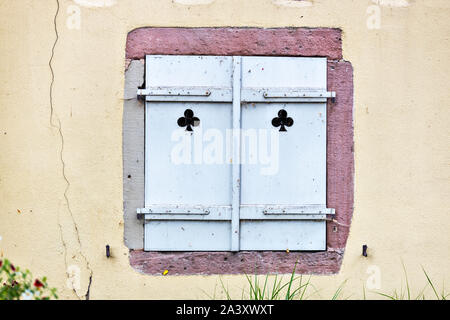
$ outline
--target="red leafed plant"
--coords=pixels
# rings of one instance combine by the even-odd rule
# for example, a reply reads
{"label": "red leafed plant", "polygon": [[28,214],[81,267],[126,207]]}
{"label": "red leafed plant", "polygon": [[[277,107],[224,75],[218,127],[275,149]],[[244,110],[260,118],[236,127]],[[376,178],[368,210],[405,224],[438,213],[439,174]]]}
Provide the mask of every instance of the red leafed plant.
{"label": "red leafed plant", "polygon": [[48,287],[46,276],[40,279],[34,278],[29,270],[22,270],[18,267],[13,265],[9,260],[5,259],[0,261],[0,300],[44,300],[57,299],[56,289]]}

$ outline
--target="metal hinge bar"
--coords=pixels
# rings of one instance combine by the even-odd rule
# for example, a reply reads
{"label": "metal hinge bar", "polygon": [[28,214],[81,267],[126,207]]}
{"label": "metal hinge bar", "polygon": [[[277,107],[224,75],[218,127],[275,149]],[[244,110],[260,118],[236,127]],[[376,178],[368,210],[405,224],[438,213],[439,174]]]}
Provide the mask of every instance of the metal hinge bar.
{"label": "metal hinge bar", "polygon": [[[232,102],[233,98],[233,88],[227,88],[193,87],[151,87],[144,89],[139,89],[137,92],[138,96],[145,96],[146,101],[163,101],[184,102],[194,101],[225,102]],[[332,91],[292,88],[241,88],[241,102],[326,102],[328,98],[335,99],[336,93]]]}
{"label": "metal hinge bar", "polygon": [[247,217],[254,216],[260,216],[261,214],[268,215],[297,215],[320,214],[335,214],[335,209],[331,208],[328,208],[324,205],[241,205],[241,212],[246,212],[243,214]]}
{"label": "metal hinge bar", "polygon": [[160,205],[152,205],[137,209],[137,213],[152,214],[169,214],[174,215],[179,214],[202,215],[214,214],[214,213],[222,211],[229,211],[231,207],[229,206],[210,206],[212,207],[204,206],[190,206],[164,205],[166,206]]}
{"label": "metal hinge bar", "polygon": [[312,91],[292,90],[282,91],[270,90],[270,89],[263,92],[263,96],[266,98],[331,98],[336,96],[335,92],[321,91]]}
{"label": "metal hinge bar", "polygon": [[[305,205],[301,206],[289,205],[270,206],[260,205],[241,205],[239,208],[239,216],[238,221],[245,220],[325,220],[327,215],[331,215],[335,214],[335,209],[327,208],[323,205]],[[137,209],[137,215],[139,219],[152,220],[197,220],[220,221],[231,221],[233,209],[231,206],[167,206],[153,205],[145,208]]]}
{"label": "metal hinge bar", "polygon": [[174,206],[152,205],[145,208],[136,209],[138,217],[142,217],[146,220],[202,220],[219,221],[223,220],[227,221],[231,220],[231,214],[232,210],[231,206]]}
{"label": "metal hinge bar", "polygon": [[146,101],[181,101],[179,102],[188,101],[198,101],[221,102],[232,102],[232,88],[221,88],[199,87],[152,87],[144,89],[139,89],[137,92],[138,96],[145,96]]}
{"label": "metal hinge bar", "polygon": [[334,99],[337,93],[324,90],[303,89],[295,88],[246,88],[242,90],[242,101],[245,102],[326,102],[328,98]]}
{"label": "metal hinge bar", "polygon": [[210,89],[201,87],[196,87],[198,88],[192,87],[191,88],[185,87],[186,88],[180,87],[152,87],[154,88],[140,89],[138,91],[138,95],[164,96],[209,96],[211,93]]}

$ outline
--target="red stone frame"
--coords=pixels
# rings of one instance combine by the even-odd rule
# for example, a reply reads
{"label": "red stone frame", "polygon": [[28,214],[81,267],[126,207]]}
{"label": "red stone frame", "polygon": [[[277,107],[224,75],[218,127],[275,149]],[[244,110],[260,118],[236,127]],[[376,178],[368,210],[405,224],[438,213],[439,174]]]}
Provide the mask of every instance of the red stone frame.
{"label": "red stone frame", "polygon": [[329,101],[327,107],[327,207],[336,209],[336,215],[327,222],[327,250],[318,252],[251,251],[231,252],[145,252],[141,250],[130,250],[130,264],[139,271],[148,274],[160,274],[167,269],[170,275],[207,274],[291,273],[297,260],[297,273],[330,274],[339,272],[349,231],[353,210],[354,186],[353,178],[354,172],[353,139],[353,71],[351,63],[343,60],[341,30],[328,28],[280,28],[272,29],[250,28],[140,28],[130,32],[127,39],[126,58],[130,60],[144,58],[146,54],[183,55],[222,55],[328,57],[328,90],[336,92],[337,97],[335,103]]}

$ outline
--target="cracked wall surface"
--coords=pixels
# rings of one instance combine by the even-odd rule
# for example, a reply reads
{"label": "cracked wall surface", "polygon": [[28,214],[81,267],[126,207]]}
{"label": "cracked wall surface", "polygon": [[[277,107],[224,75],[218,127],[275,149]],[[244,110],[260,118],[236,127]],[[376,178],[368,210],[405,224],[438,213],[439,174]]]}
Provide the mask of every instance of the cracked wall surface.
{"label": "cracked wall surface", "polygon": [[[123,165],[123,125],[125,45],[128,32],[140,27],[316,27],[339,28],[343,31],[343,55],[354,67],[355,200],[353,220],[341,269],[337,275],[313,276],[311,280],[321,298],[330,298],[344,279],[346,296],[361,297],[362,289],[374,267],[380,271],[382,291],[389,292],[399,287],[403,260],[413,290],[420,291],[425,284],[421,264],[436,283],[449,282],[450,250],[448,195],[450,175],[448,141],[449,96],[448,79],[450,72],[448,34],[450,30],[450,6],[447,0],[415,0],[407,8],[380,6],[380,29],[367,29],[368,7],[374,1],[330,0],[312,1],[309,7],[291,7],[279,5],[270,0],[218,0],[200,5],[168,1],[117,1],[110,7],[80,7],[80,29],[68,28],[68,7],[77,3],[70,0],[59,0],[60,8],[56,21],[59,37],[51,60],[55,37],[56,0],[0,1],[0,10],[4,14],[0,22],[0,227],[0,254],[39,276],[48,276],[50,285],[57,287],[61,298],[68,299],[152,299],[207,298],[221,282],[217,276],[152,276],[139,273],[129,265],[130,254],[124,240]],[[241,274],[220,278],[230,289],[230,294],[239,298],[247,280]],[[54,75],[52,88],[53,126],[50,122],[50,90],[52,75],[49,65],[50,59]],[[368,258],[361,256],[362,244],[368,245]],[[111,246],[111,258],[105,256],[105,245]],[[367,298],[379,296],[367,292]]]}
{"label": "cracked wall surface", "polygon": [[[56,0],[56,10],[53,21],[55,34],[55,40],[52,47],[49,63],[49,67],[51,74],[51,78],[49,90],[50,122],[50,126],[56,130],[60,138],[61,144],[59,150],[59,155],[61,163],[61,175],[66,184],[63,194],[65,202],[64,210],[69,214],[71,225],[70,227],[66,228],[61,224],[61,212],[58,212],[58,224],[60,228],[61,242],[64,249],[64,261],[68,278],[72,277],[67,271],[69,268],[68,258],[73,263],[76,261],[83,260],[85,270],[87,271],[89,278],[86,290],[84,296],[85,299],[89,299],[90,289],[92,282],[93,273],[89,261],[82,250],[82,245],[79,232],[79,227],[76,222],[73,211],[72,211],[69,198],[69,190],[71,185],[68,177],[66,173],[66,163],[64,159],[64,151],[65,143],[62,125],[58,116],[55,112],[53,93],[55,78],[55,74],[52,63],[55,55],[55,50],[58,43],[59,37],[57,21],[60,10],[60,4],[59,0]],[[79,298],[83,297],[83,294],[79,292],[81,285],[81,276],[77,284],[72,283],[71,287],[75,295]],[[66,234],[68,232],[74,234],[76,239],[76,248],[69,247],[69,242],[65,239],[70,236]],[[80,277],[81,275],[81,268],[80,270]]]}

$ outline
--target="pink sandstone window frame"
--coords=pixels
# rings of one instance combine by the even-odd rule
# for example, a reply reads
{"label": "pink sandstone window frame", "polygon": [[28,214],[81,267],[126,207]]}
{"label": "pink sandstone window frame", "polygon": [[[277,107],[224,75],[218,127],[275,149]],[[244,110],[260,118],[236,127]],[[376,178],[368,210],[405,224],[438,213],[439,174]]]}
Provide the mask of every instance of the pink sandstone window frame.
{"label": "pink sandstone window frame", "polygon": [[265,273],[290,273],[298,260],[297,272],[305,274],[334,274],[340,271],[353,213],[354,187],[353,115],[353,69],[350,62],[343,60],[341,30],[334,28],[275,28],[271,29],[253,28],[165,28],[147,27],[133,30],[128,34],[126,46],[126,57],[127,61],[144,59],[146,54],[181,55],[221,55],[268,56],[327,57],[327,65],[328,91],[335,91],[337,97],[335,103],[327,102],[327,206],[336,209],[336,213],[332,220],[327,222],[327,250],[319,252],[244,251],[236,252],[145,252],[141,250],[130,250],[130,264],[137,270],[146,274],[160,274],[165,270],[169,270],[169,275],[220,274]]}

